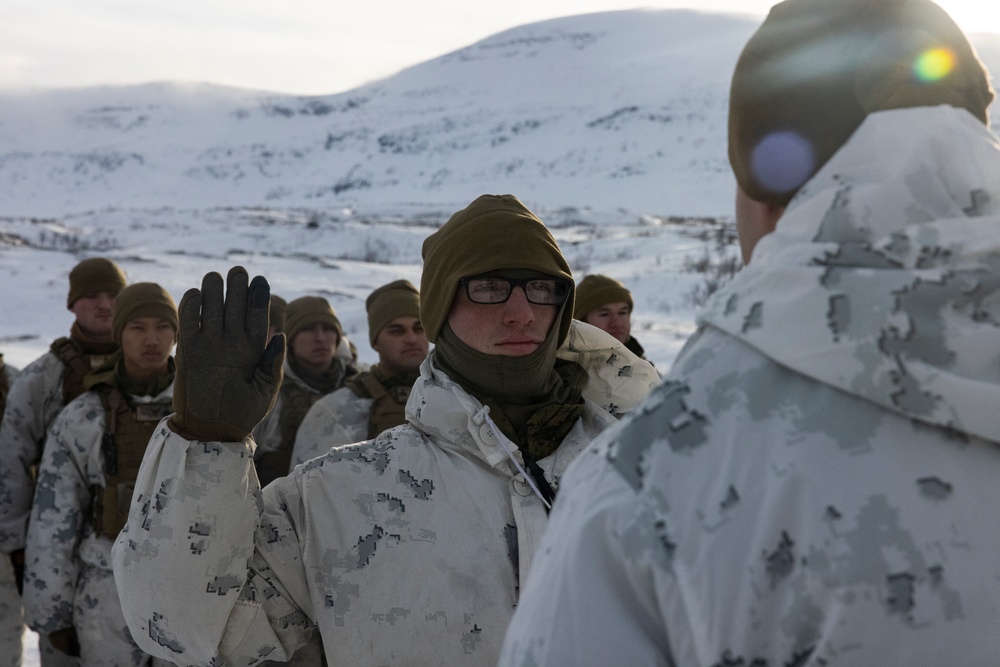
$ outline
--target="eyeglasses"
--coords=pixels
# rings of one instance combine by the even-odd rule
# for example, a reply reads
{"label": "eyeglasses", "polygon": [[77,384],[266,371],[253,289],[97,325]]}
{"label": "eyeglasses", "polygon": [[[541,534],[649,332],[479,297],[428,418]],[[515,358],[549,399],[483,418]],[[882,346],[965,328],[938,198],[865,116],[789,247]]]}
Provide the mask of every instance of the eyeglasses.
{"label": "eyeglasses", "polygon": [[557,278],[539,278],[517,279],[501,277],[469,277],[460,279],[460,284],[464,286],[468,297],[471,302],[479,304],[497,304],[504,303],[509,299],[514,287],[521,287],[529,303],[541,305],[561,305],[566,301],[570,293],[571,281]]}

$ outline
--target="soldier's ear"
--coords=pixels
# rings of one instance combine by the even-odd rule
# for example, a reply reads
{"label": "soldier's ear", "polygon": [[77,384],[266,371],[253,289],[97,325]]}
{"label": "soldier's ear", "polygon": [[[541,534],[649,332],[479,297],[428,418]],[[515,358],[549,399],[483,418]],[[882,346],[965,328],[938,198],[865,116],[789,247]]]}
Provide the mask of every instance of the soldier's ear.
{"label": "soldier's ear", "polygon": [[754,249],[761,238],[774,231],[777,223],[784,211],[784,207],[755,200],[750,197],[737,185],[735,201],[735,214],[742,257],[744,265],[749,263]]}

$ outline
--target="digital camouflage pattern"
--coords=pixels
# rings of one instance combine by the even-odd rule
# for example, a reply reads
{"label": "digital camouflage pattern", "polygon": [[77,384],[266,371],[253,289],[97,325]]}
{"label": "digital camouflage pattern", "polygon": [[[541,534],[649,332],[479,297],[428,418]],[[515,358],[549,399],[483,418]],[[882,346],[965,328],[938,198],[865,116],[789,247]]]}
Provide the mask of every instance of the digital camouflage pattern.
{"label": "digital camouflage pattern", "polygon": [[[111,538],[95,532],[91,514],[93,500],[106,484],[105,460],[102,445],[107,423],[106,410],[98,391],[88,391],[75,399],[61,411],[50,427],[41,463],[27,539],[24,605],[26,622],[35,630],[44,635],[66,628],[75,627],[80,643],[82,664],[119,665],[143,665],[148,659],[132,641],[122,616],[111,568]],[[157,396],[130,397],[134,404],[161,404],[160,414],[171,404],[172,384]]]}
{"label": "digital camouflage pattern", "polygon": [[[0,667],[20,667],[22,658],[22,636],[24,630],[21,597],[17,590],[12,562],[7,553],[0,553]],[[0,419],[2,419],[3,407],[7,392],[12,385],[18,373],[17,369],[4,361],[0,353]]]}
{"label": "digital camouflage pattern", "polygon": [[[290,469],[326,452],[332,447],[359,442],[368,438],[370,413],[374,399],[359,396],[349,388],[345,387],[319,399],[313,406],[302,421],[297,434]],[[596,350],[609,343],[597,343],[594,337],[600,335],[592,330],[592,326],[577,321],[572,331],[573,335],[579,337],[584,330],[590,338],[589,346]],[[605,408],[618,418],[623,410],[614,402],[613,393],[623,387],[609,385],[605,395],[601,397]],[[574,341],[565,344],[557,353],[557,358],[576,359],[573,349],[580,345]],[[635,351],[626,343],[626,348]],[[635,354],[642,359],[641,354]]]}
{"label": "digital camouflage pattern", "polygon": [[[332,447],[358,442],[372,438],[373,424],[377,435],[389,428],[405,423],[405,405],[412,387],[399,382],[400,378],[408,378],[410,374],[395,376],[396,386],[386,387],[373,371],[365,371],[353,377],[346,386],[320,398],[309,410],[298,429],[290,463],[289,472],[297,465],[326,452]],[[380,393],[381,403],[374,397]]]}
{"label": "digital camouflage pattern", "polygon": [[794,199],[774,231],[759,242],[751,263],[708,303],[699,332],[684,348],[661,387],[610,436],[600,438],[569,472],[521,605],[510,627],[500,664],[507,666],[635,664],[690,665],[988,665],[1000,656],[1000,532],[993,509],[1000,501],[1000,292],[1000,156],[997,139],[966,111],[940,107],[875,113]]}
{"label": "digital camouflage pattern", "polygon": [[[63,379],[68,366],[51,350],[31,363],[20,373],[8,392],[3,421],[0,425],[0,551],[6,557],[12,552],[24,549],[32,499],[35,491],[34,472],[41,459],[47,429],[64,406],[65,387]],[[45,667],[66,667],[77,664],[77,660],[57,652],[43,636],[39,644],[42,662]],[[89,361],[92,365],[100,363],[107,355],[89,355]]]}
{"label": "digital camouflage pattern", "polygon": [[[253,433],[257,447],[255,455],[258,459],[266,452],[279,450],[281,441],[280,411],[281,395],[279,394],[275,405],[267,416],[258,424]],[[346,336],[342,336],[334,356],[346,367],[350,367],[358,371],[365,370],[367,367],[357,362],[353,344]],[[307,392],[316,393],[319,399],[319,392],[307,385],[295,372],[286,359],[283,369],[284,376],[290,384],[293,384]]]}
{"label": "digital camouflage pattern", "polygon": [[[253,437],[257,446],[254,455],[261,484],[266,486],[270,481],[287,473],[294,446],[296,434],[301,422],[314,404],[326,394],[312,387],[301,378],[286,358],[283,368],[284,377],[274,405],[271,410],[253,430]],[[342,375],[337,387],[342,386],[347,374],[355,372],[353,366],[345,366],[341,359],[339,368]]]}
{"label": "digital camouflage pattern", "polygon": [[367,439],[370,410],[374,401],[370,398],[360,397],[347,387],[343,387],[319,399],[308,412],[300,425],[296,438],[291,461],[291,469],[298,465],[327,452],[333,447],[359,442]]}
{"label": "digital camouflage pattern", "polygon": [[[252,468],[253,439],[232,443],[186,441],[163,425],[151,441],[138,481],[129,522],[114,546],[113,561],[126,618],[143,650],[186,665],[255,664],[264,659],[282,659],[307,639],[314,625],[319,629],[330,665],[418,664],[423,665],[493,665],[517,596],[519,575],[525,575],[547,517],[543,506],[514,467],[485,418],[481,404],[433,366],[433,354],[424,363],[407,405],[408,424],[385,432],[373,440],[331,450],[260,491]],[[617,422],[607,408],[623,413],[636,406],[656,382],[655,370],[604,333],[582,324],[571,333],[563,353],[576,359],[591,375],[585,391],[586,411],[553,455],[539,462],[556,485],[568,463],[600,431]]]}
{"label": "digital camouflage pattern", "polygon": [[47,429],[64,405],[63,398],[62,377],[65,366],[53,353],[47,352],[26,367],[11,387],[0,428],[0,550],[6,554],[24,548],[28,521],[34,489],[32,470],[40,462]]}
{"label": "digital camouflage pattern", "polygon": [[[80,375],[97,367],[107,358],[107,354],[87,354],[82,352],[72,355],[84,360],[84,364],[67,365],[54,351],[50,350],[28,365],[20,374],[9,390],[0,428],[0,552],[9,553],[24,548],[27,524],[35,488],[33,471],[41,460],[47,430],[67,402],[67,386],[77,387],[82,393],[82,376],[66,381],[67,374]],[[53,346],[65,340],[60,338]]]}
{"label": "digital camouflage pattern", "polygon": [[24,628],[22,608],[22,599],[16,588],[14,571],[11,560],[4,554],[0,559],[0,667],[21,667],[23,652],[23,642]]}

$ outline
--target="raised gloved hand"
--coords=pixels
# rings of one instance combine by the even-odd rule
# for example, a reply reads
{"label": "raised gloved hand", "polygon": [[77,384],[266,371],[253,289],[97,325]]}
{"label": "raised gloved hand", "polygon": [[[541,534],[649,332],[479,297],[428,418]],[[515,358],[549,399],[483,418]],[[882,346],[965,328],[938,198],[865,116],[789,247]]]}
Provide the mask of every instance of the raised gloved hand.
{"label": "raised gloved hand", "polygon": [[227,277],[225,291],[221,276],[214,272],[204,275],[201,290],[189,289],[182,298],[179,308],[180,323],[173,402],[175,413],[170,422],[171,429],[190,440],[207,441],[239,441],[246,437],[273,406],[281,384],[285,347],[284,334],[275,335],[265,349],[268,322],[269,284],[259,275],[248,286],[248,274],[242,266],[232,267]]}
{"label": "raised gloved hand", "polygon": [[69,627],[48,634],[49,641],[53,648],[66,655],[73,657],[80,657],[81,653],[77,634],[74,627]]}

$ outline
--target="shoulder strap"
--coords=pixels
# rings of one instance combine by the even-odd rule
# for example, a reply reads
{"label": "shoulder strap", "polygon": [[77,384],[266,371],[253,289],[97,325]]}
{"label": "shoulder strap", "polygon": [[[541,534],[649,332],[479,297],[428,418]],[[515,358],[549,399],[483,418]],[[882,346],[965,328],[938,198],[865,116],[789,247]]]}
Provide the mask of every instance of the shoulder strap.
{"label": "shoulder strap", "polygon": [[385,388],[371,372],[363,372],[355,375],[345,383],[358,397],[378,399],[388,394]]}
{"label": "shoulder strap", "polygon": [[118,389],[108,385],[102,385],[95,389],[100,397],[103,406],[105,410],[105,431],[102,441],[102,459],[106,476],[113,477],[118,474],[118,457],[116,437],[118,426],[119,414],[125,402],[122,394]]}
{"label": "shoulder strap", "polygon": [[277,418],[280,441],[277,449],[263,453],[256,461],[255,464],[259,480],[262,487],[279,477],[287,475],[290,467],[296,434],[305,416],[314,403],[324,395],[305,388],[294,382],[285,381],[280,390],[280,404]]}
{"label": "shoulder strap", "polygon": [[62,376],[63,404],[67,404],[85,391],[84,378],[92,370],[88,358],[71,338],[62,337],[51,343],[50,350],[65,366]]}
{"label": "shoulder strap", "polygon": [[396,386],[387,388],[372,376],[365,386],[377,385],[377,389],[371,386],[370,390],[374,399],[369,414],[369,424],[368,437],[373,438],[388,429],[405,423],[405,406],[412,386]]}

